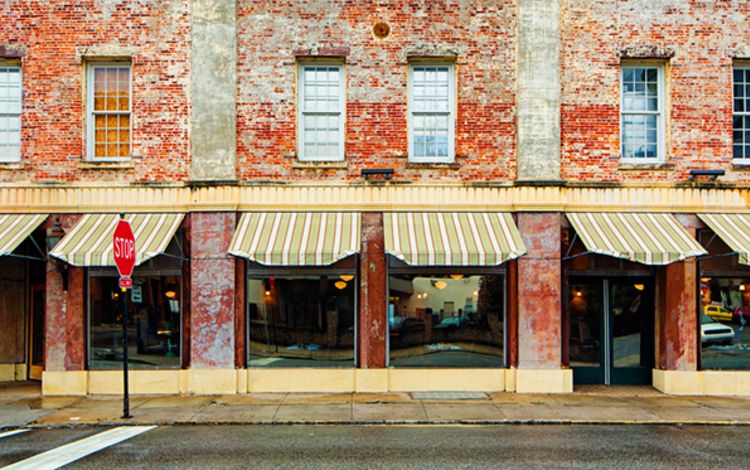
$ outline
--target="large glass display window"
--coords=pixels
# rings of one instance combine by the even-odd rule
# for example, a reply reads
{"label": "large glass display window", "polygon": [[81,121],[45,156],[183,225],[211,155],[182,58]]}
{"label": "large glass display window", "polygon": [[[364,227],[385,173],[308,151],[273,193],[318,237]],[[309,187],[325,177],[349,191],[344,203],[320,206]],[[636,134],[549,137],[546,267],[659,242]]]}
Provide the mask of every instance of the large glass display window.
{"label": "large glass display window", "polygon": [[266,268],[255,265],[249,265],[247,281],[247,362],[249,367],[355,367],[357,279],[354,260],[349,258],[329,268]]}
{"label": "large glass display window", "polygon": [[458,270],[449,273],[426,269],[391,270],[388,280],[389,365],[393,367],[498,368],[504,367],[505,321],[505,277],[502,272],[489,272]]}
{"label": "large glass display window", "polygon": [[127,301],[129,321],[127,326],[129,365],[132,369],[160,369],[179,368],[181,363],[182,276],[179,270],[140,270],[136,268],[133,277],[133,287],[125,296],[119,288],[119,278],[113,269],[92,269],[89,274],[88,288],[89,321],[88,336],[88,367],[93,370],[121,369],[123,356],[122,335],[123,295]]}

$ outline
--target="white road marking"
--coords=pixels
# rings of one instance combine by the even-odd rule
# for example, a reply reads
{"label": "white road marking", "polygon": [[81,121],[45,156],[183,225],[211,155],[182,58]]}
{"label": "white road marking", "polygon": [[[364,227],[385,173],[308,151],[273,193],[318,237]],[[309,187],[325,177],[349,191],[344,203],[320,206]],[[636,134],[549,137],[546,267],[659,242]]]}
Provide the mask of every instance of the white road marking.
{"label": "white road marking", "polygon": [[3,468],[2,470],[17,469],[51,470],[56,469],[106,448],[131,438],[155,428],[157,426],[126,426],[113,429],[58,447]]}
{"label": "white road marking", "polygon": [[0,439],[3,438],[23,433],[30,431],[30,429],[16,429],[14,430],[9,431],[1,433],[0,434]]}

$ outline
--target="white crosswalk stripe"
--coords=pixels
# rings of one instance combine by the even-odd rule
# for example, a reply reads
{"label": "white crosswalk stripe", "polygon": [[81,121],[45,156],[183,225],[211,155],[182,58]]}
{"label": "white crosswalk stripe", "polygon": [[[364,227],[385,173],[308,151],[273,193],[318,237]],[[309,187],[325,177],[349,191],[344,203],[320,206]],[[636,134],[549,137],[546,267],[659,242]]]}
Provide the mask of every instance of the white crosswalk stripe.
{"label": "white crosswalk stripe", "polygon": [[17,429],[9,431],[0,433],[0,439],[13,436],[19,434],[24,433],[30,431],[30,429]]}
{"label": "white crosswalk stripe", "polygon": [[56,448],[37,455],[3,468],[2,470],[32,469],[39,470],[56,469],[94,453],[111,446],[119,443],[155,428],[157,426],[125,426],[112,429]]}

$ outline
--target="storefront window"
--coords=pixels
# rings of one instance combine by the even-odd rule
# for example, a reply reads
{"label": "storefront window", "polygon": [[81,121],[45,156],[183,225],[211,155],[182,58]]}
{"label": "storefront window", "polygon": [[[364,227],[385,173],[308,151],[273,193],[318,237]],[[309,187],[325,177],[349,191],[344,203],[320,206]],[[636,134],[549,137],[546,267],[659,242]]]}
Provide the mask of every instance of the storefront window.
{"label": "storefront window", "polygon": [[[137,268],[133,278],[133,287],[127,294],[129,320],[127,329],[129,349],[129,366],[134,369],[163,369],[180,367],[181,341],[181,278],[178,273],[171,275],[151,275],[139,274]],[[89,278],[89,363],[91,369],[118,369],[122,367],[123,352],[122,343],[122,316],[123,310],[122,295],[116,274],[110,271],[93,271]]]}
{"label": "storefront window", "polygon": [[504,323],[504,277],[500,275],[430,274],[410,274],[392,274],[389,278],[389,303],[388,307],[390,367],[503,367]]}
{"label": "storefront window", "polygon": [[700,322],[701,352],[702,368],[707,369],[750,369],[750,278],[732,277],[700,277],[700,286],[701,308],[699,314]]}
{"label": "storefront window", "polygon": [[354,271],[343,273],[321,273],[313,270],[307,273],[295,275],[257,273],[248,275],[248,366],[253,367],[353,367],[355,363],[355,301],[357,282]]}

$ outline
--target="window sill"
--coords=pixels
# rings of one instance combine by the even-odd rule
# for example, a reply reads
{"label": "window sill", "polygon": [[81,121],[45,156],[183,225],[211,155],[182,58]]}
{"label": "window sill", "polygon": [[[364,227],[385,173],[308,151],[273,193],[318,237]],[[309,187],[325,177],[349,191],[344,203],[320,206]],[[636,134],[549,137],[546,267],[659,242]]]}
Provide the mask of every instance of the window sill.
{"label": "window sill", "polygon": [[0,162],[0,171],[6,170],[7,171],[23,170],[27,168],[27,165],[23,162]]}
{"label": "window sill", "polygon": [[732,165],[732,169],[734,170],[745,171],[750,171],[750,161],[746,162],[741,162],[733,161]]}
{"label": "window sill", "polygon": [[618,171],[642,171],[646,170],[651,171],[669,171],[674,170],[675,167],[673,163],[657,162],[634,162],[630,161],[628,162],[621,162],[618,167]]}
{"label": "window sill", "polygon": [[132,160],[128,159],[129,160],[113,161],[90,161],[86,160],[78,162],[78,169],[89,169],[112,170],[123,170],[134,169],[135,166]]}
{"label": "window sill", "polygon": [[345,160],[341,161],[305,161],[295,160],[292,164],[292,169],[307,170],[334,169],[348,169],[348,164]]}
{"label": "window sill", "polygon": [[460,169],[461,165],[457,162],[423,162],[425,163],[409,161],[406,165],[405,169],[416,169],[423,170],[427,169],[440,170],[455,170]]}

